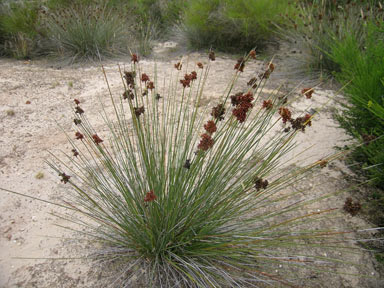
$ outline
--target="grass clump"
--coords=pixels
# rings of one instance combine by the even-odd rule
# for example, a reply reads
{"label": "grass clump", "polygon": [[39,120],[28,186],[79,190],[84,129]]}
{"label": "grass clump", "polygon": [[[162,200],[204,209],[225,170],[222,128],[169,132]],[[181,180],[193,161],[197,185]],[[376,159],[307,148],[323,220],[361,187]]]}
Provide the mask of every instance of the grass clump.
{"label": "grass clump", "polygon": [[367,33],[367,22],[373,22],[382,21],[382,5],[373,1],[320,1],[308,1],[299,5],[298,16],[296,19],[288,17],[287,20],[291,23],[292,27],[291,32],[287,34],[286,29],[282,29],[282,33],[289,36],[289,41],[293,39],[304,52],[304,56],[300,57],[303,65],[308,71],[315,72],[324,72],[329,75],[336,71],[340,70],[339,64],[332,57],[333,52],[332,48],[335,42],[339,42],[349,37],[354,37],[359,49],[363,49]]}
{"label": "grass clump", "polygon": [[221,50],[233,52],[236,51],[248,51],[253,47],[257,47],[259,50],[265,47],[267,43],[272,41],[274,35],[275,27],[272,23],[279,24],[284,26],[284,21],[280,14],[290,14],[295,10],[294,5],[287,1],[269,0],[251,0],[237,1],[215,0],[204,1],[200,0],[190,1],[184,12],[183,21],[183,30],[188,42],[191,46],[196,48],[213,47]]}
{"label": "grass clump", "polygon": [[175,63],[174,74],[166,90],[160,89],[156,71],[152,76],[140,67],[137,55],[133,54],[131,69],[120,71],[124,88],[119,98],[110,93],[112,107],[103,104],[103,116],[108,132],[96,131],[90,123],[78,99],[74,100],[74,122],[76,129],[68,138],[72,148],[64,159],[56,156],[50,164],[60,177],[62,183],[73,187],[62,205],[79,215],[67,219],[81,226],[79,232],[94,243],[98,243],[96,253],[87,256],[120,271],[110,280],[119,287],[135,285],[130,280],[137,276],[145,287],[243,287],[249,285],[290,285],[299,280],[296,266],[306,263],[303,269],[332,271],[343,262],[333,257],[319,257],[308,249],[302,250],[307,245],[335,250],[343,241],[340,231],[333,232],[323,225],[315,229],[310,224],[323,219],[323,215],[334,209],[319,210],[312,206],[318,199],[297,200],[298,192],[283,192],[313,170],[322,168],[334,157],[328,157],[304,167],[286,166],[287,155],[294,147],[293,137],[311,126],[312,115],[293,115],[279,94],[268,97],[263,94],[263,87],[275,68],[272,62],[257,76],[249,80],[249,87],[241,92],[233,91],[236,81],[255,55],[254,51],[234,64],[235,73],[222,96],[212,107],[199,107],[212,63],[215,59],[214,52],[209,53],[209,63],[198,63],[187,70],[185,63]]}
{"label": "grass clump", "polygon": [[35,2],[29,1],[2,1],[0,4],[0,15],[1,49],[3,54],[11,56],[18,59],[27,59],[37,55],[39,52],[38,42],[40,38],[39,35],[39,26],[38,11],[39,7]]}
{"label": "grass clump", "polygon": [[129,33],[129,23],[114,10],[103,6],[79,4],[73,4],[73,5],[54,10],[49,13],[44,24],[46,28],[49,39],[52,44],[54,52],[73,61],[82,60],[89,60],[115,56],[127,53],[128,49],[128,43],[132,40]]}
{"label": "grass clump", "polygon": [[[352,155],[353,159],[359,162],[363,172],[371,179],[371,183],[383,190],[377,192],[371,199],[371,203],[377,208],[377,211],[383,211],[384,205],[384,153],[383,149],[384,145],[384,61],[384,26],[383,22],[380,23],[367,23],[367,36],[364,42],[364,49],[360,48],[355,36],[351,35],[340,42],[335,42],[332,47],[332,60],[340,66],[340,72],[336,74],[336,78],[342,83],[348,84],[344,91],[349,103],[345,105],[345,109],[338,118],[340,124],[352,137],[359,140],[363,145],[355,149]],[[379,225],[384,224],[384,217],[381,218]]]}

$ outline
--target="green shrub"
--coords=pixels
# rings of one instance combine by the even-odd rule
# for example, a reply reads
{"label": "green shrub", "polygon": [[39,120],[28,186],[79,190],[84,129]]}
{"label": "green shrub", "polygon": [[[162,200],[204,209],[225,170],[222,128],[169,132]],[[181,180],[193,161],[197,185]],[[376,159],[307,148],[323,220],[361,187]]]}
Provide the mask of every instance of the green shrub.
{"label": "green shrub", "polygon": [[16,2],[8,2],[0,3],[1,8],[0,11],[0,30],[2,34],[3,52],[16,58],[29,58],[39,53],[38,50],[37,44],[39,33],[39,20],[38,15],[39,8],[36,2],[28,1],[18,1]]}
{"label": "green shrub", "polygon": [[83,4],[75,4],[68,7],[64,7],[50,12],[44,23],[54,53],[71,59],[72,61],[112,57],[129,52],[128,44],[132,39],[130,32],[133,28],[123,15],[115,9],[94,5],[90,6]]}
{"label": "green shrub", "polygon": [[[98,251],[86,257],[101,261],[114,271],[128,271],[112,280],[116,286],[136,286],[128,279],[138,277],[143,287],[241,287],[268,283],[275,286],[292,286],[300,277],[299,269],[332,272],[337,265],[343,265],[338,255],[323,257],[315,251],[304,247],[336,250],[343,243],[341,231],[333,232],[324,226],[313,228],[311,223],[323,220],[323,214],[330,210],[316,210],[316,201],[310,193],[307,200],[297,198],[299,192],[296,188],[288,192],[287,187],[294,185],[312,170],[325,166],[330,157],[303,167],[287,166],[285,155],[293,148],[294,135],[309,127],[310,115],[292,115],[283,105],[278,93],[271,95],[263,95],[263,87],[275,67],[271,65],[257,78],[253,78],[249,88],[239,94],[232,95],[235,82],[250,59],[236,63],[237,71],[220,98],[210,109],[201,105],[211,62],[177,73],[176,79],[172,79],[165,93],[158,88],[156,70],[151,81],[137,62],[136,55],[132,55],[133,64],[130,71],[122,71],[124,87],[120,100],[110,93],[114,114],[101,102],[107,131],[96,131],[88,120],[80,102],[75,100],[74,110],[76,129],[72,135],[68,135],[71,152],[64,157],[57,157],[50,164],[64,183],[71,186],[63,205],[72,211],[68,220],[80,225],[81,232]],[[342,246],[343,255],[349,255],[347,247]],[[180,69],[187,65],[174,65]],[[285,128],[279,124],[287,121]],[[325,199],[331,195],[321,195]]]}
{"label": "green shrub", "polygon": [[[368,21],[381,21],[383,17],[380,6],[372,4],[368,1],[363,2],[359,1],[346,1],[346,5],[341,5],[342,1],[337,2],[320,0],[318,1],[307,1],[313,5],[304,4],[300,5],[299,16],[299,20],[289,19],[295,29],[292,33],[288,33],[289,40],[293,39],[297,42],[300,49],[304,48],[304,55],[300,55],[300,59],[304,67],[308,70],[314,72],[324,72],[329,75],[334,71],[339,71],[339,65],[333,60],[332,53],[332,47],[335,42],[343,41],[347,37],[352,34],[357,44],[358,49],[362,49],[365,41],[366,33],[366,26]],[[281,32],[287,34],[286,29]]]}
{"label": "green shrub", "polygon": [[275,27],[272,23],[273,22],[283,25],[281,14],[292,13],[295,8],[286,1],[270,0],[246,0],[238,1],[216,0],[202,1],[204,0],[194,0],[190,1],[184,12],[183,29],[186,37],[190,45],[197,48],[208,47],[212,47],[227,51],[235,51],[241,53],[254,47],[260,49],[264,47],[272,38]]}
{"label": "green shrub", "polygon": [[[367,35],[364,45],[364,49],[361,49],[355,36],[351,34],[342,41],[333,43],[332,48],[332,59],[340,66],[341,72],[336,74],[336,78],[343,83],[349,83],[345,90],[345,93],[349,103],[345,106],[346,110],[338,118],[342,126],[351,135],[365,144],[355,150],[352,155],[362,166],[367,175],[371,178],[372,183],[383,189],[384,188],[384,104],[384,25],[382,21],[379,27],[370,22],[367,28]],[[381,202],[381,208],[384,208],[384,191],[380,196],[375,198],[375,202]]]}

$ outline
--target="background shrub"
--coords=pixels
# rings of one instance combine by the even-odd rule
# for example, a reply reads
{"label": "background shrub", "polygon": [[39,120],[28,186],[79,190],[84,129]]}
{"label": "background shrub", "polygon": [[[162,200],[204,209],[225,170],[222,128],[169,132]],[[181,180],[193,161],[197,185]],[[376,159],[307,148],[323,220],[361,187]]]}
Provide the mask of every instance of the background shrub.
{"label": "background shrub", "polygon": [[33,1],[3,1],[0,5],[0,25],[2,49],[4,53],[17,58],[29,58],[38,54],[39,50],[38,43],[40,31],[39,24],[39,7],[37,3]]}
{"label": "background shrub", "polygon": [[[381,23],[368,23],[367,28],[367,34],[364,43],[364,49],[360,49],[358,40],[352,33],[342,41],[333,43],[332,47],[332,60],[340,66],[340,72],[336,74],[336,78],[342,83],[349,83],[345,90],[345,94],[348,100],[346,108],[338,118],[341,125],[350,135],[364,143],[363,145],[355,150],[352,155],[355,160],[359,162],[364,170],[365,174],[369,176],[373,184],[377,185],[379,188],[384,189],[384,91],[384,25],[382,21]],[[378,192],[374,198],[372,203],[378,206],[379,211],[383,211],[384,205],[384,192]],[[383,218],[380,225],[384,224]]]}
{"label": "background shrub", "polygon": [[284,26],[281,14],[291,13],[295,8],[286,1],[270,0],[246,0],[238,1],[216,0],[202,1],[204,0],[192,0],[185,9],[183,21],[184,26],[183,29],[189,44],[194,48],[212,47],[220,49],[220,50],[242,52],[256,46],[259,49],[264,48],[267,43],[272,40],[275,27],[272,23],[274,22]]}
{"label": "background shrub", "polygon": [[53,53],[69,58],[73,61],[83,59],[94,59],[117,56],[118,54],[128,53],[129,49],[128,44],[133,38],[130,33],[133,29],[126,18],[114,8],[109,8],[103,5],[71,4],[71,5],[49,11],[45,19],[44,25],[47,31],[47,35],[52,45]]}
{"label": "background shrub", "polygon": [[[334,43],[342,41],[346,38],[352,36],[357,43],[358,49],[362,49],[364,45],[367,32],[366,27],[368,21],[376,22],[383,19],[382,8],[373,1],[327,1],[319,0],[317,1],[304,1],[299,6],[299,17],[296,19],[289,18],[287,19],[295,29],[288,33],[288,41],[293,40],[297,42],[299,49],[304,49],[304,57],[300,54],[300,60],[305,69],[314,72],[324,72],[329,75],[334,71],[340,71],[339,64],[335,62],[332,56],[332,48]],[[282,33],[287,35],[285,28]]]}

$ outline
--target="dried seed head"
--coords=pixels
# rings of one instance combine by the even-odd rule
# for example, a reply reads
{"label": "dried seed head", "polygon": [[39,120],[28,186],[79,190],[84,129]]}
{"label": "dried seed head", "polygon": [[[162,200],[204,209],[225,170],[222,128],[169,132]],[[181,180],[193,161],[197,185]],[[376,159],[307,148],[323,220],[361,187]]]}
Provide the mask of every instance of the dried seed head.
{"label": "dried seed head", "polygon": [[205,133],[201,135],[201,140],[199,144],[198,145],[198,149],[203,150],[201,151],[206,151],[214,145],[214,141],[210,135]]}
{"label": "dried seed head", "polygon": [[185,162],[184,166],[183,167],[187,169],[190,169],[191,165],[191,160],[189,159],[188,158]]}
{"label": "dried seed head", "polygon": [[155,88],[154,83],[151,81],[147,83],[147,89],[152,90]]}
{"label": "dried seed head", "polygon": [[288,121],[291,120],[291,113],[289,109],[284,107],[280,107],[279,109],[279,113],[282,118],[282,120],[284,124]]}
{"label": "dried seed head", "polygon": [[78,132],[77,133],[76,131],[75,136],[77,140],[81,140],[84,139],[84,135],[82,133]]}
{"label": "dried seed head", "polygon": [[215,53],[212,51],[211,50],[209,54],[209,58],[211,61],[215,61]]}
{"label": "dried seed head", "polygon": [[247,83],[248,86],[252,86],[253,89],[256,89],[257,87],[257,79],[258,78],[254,77],[250,79]]}
{"label": "dried seed head", "polygon": [[307,99],[310,99],[311,98],[314,91],[314,89],[312,88],[306,88],[302,89],[301,93],[306,96]]}
{"label": "dried seed head", "polygon": [[198,68],[203,69],[203,64],[200,62],[197,63]]}
{"label": "dried seed head", "polygon": [[205,129],[207,133],[212,134],[215,132],[216,132],[217,128],[215,122],[211,120],[210,120],[204,125],[204,129]]}
{"label": "dried seed head", "polygon": [[78,106],[76,106],[75,109],[75,113],[80,114],[80,115],[84,113],[84,110]]}
{"label": "dried seed head", "polygon": [[132,88],[134,87],[136,74],[134,71],[125,71],[124,74],[125,74],[124,79],[125,77],[126,81],[128,87]]}
{"label": "dried seed head", "polygon": [[249,55],[252,59],[256,59],[256,51],[255,50],[251,50],[249,54]]}
{"label": "dried seed head", "polygon": [[93,134],[92,137],[96,145],[98,145],[104,141],[96,134]]}
{"label": "dried seed head", "polygon": [[134,107],[134,112],[137,118],[142,114],[145,112],[144,106],[140,106],[142,107]]}
{"label": "dried seed head", "polygon": [[83,122],[79,119],[75,119],[73,120],[75,125],[78,125],[82,123]]}
{"label": "dried seed head", "polygon": [[70,181],[68,180],[72,177],[68,175],[67,175],[63,172],[62,172],[58,174],[60,175],[58,176],[63,177],[61,178],[63,179],[59,180],[65,184],[68,182]]}
{"label": "dried seed head", "polygon": [[264,102],[263,100],[263,105],[262,107],[268,110],[272,109],[273,107],[273,105],[272,100],[265,100]]}
{"label": "dried seed head", "polygon": [[142,82],[146,82],[150,80],[148,75],[145,73],[144,72],[141,76],[141,80]]}
{"label": "dried seed head", "polygon": [[257,191],[258,191],[262,189],[266,189],[269,183],[267,180],[262,180],[264,179],[260,178],[257,177],[254,182],[255,183],[255,187]]}
{"label": "dried seed head", "polygon": [[134,63],[138,63],[139,61],[139,56],[138,58],[137,54],[132,54],[131,57],[131,61]]}
{"label": "dried seed head", "polygon": [[156,195],[155,195],[153,190],[150,190],[150,191],[146,193],[146,195],[144,199],[144,202],[151,202],[157,199]]}
{"label": "dried seed head", "polygon": [[218,105],[212,108],[211,116],[212,116],[217,120],[219,121],[224,120],[224,116],[225,112],[224,104],[218,104]]}
{"label": "dried seed head", "polygon": [[174,64],[174,67],[178,70],[180,71],[182,69],[182,65],[179,61],[178,63]]}
{"label": "dried seed head", "polygon": [[245,65],[244,58],[242,57],[238,59],[236,65],[235,63],[234,69],[240,71],[238,72],[243,72],[244,70]]}
{"label": "dried seed head", "polygon": [[122,96],[123,96],[123,99],[129,99],[133,100],[134,98],[134,93],[130,90],[128,90],[124,92]]}
{"label": "dried seed head", "polygon": [[78,151],[75,149],[70,150],[73,152],[73,156],[76,157],[79,155]]}
{"label": "dried seed head", "polygon": [[80,104],[80,101],[78,99],[74,99],[75,104],[78,105]]}

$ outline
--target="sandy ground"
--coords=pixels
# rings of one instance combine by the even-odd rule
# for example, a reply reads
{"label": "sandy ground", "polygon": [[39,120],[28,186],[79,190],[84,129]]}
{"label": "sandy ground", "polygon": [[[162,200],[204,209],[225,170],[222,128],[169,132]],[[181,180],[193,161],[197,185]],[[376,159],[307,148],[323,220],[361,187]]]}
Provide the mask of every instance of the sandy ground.
{"label": "sandy ground", "polygon": [[[58,128],[58,123],[66,132],[73,133],[71,105],[74,98],[78,98],[97,130],[106,130],[98,113],[101,109],[97,98],[106,99],[108,93],[99,64],[75,67],[62,67],[40,62],[28,62],[0,59],[0,187],[17,191],[55,202],[66,193],[67,187],[59,183],[59,179],[45,164],[49,150],[54,152],[69,149],[64,133]],[[52,205],[0,191],[0,287],[96,287],[98,282],[97,275],[85,261],[66,259],[67,256],[76,257],[79,247],[86,248],[83,244],[70,240],[72,233],[57,226],[66,224],[50,214],[58,209]],[[334,145],[344,145],[345,135],[332,118],[332,112],[336,106],[334,100],[334,91],[317,88],[311,100],[300,98],[292,108],[295,113],[307,112],[311,107],[317,109],[322,108],[311,128],[299,136],[300,150],[311,147],[310,153],[302,157],[301,163],[317,160],[334,152]],[[304,287],[384,287],[384,283],[380,280],[371,253],[359,250],[352,261],[362,265],[362,271],[348,270],[339,272],[364,272],[373,278],[353,277],[345,275],[335,275],[319,276],[314,280],[308,280]],[[212,65],[211,74],[216,76],[207,85],[208,89],[203,99],[203,105],[214,106],[233,73],[234,58],[220,54]],[[342,174],[351,173],[340,161],[322,170],[317,178],[308,178],[303,185],[321,187],[313,190],[317,195],[346,187],[347,183]],[[159,80],[170,77],[174,70],[173,65],[181,58],[162,53],[173,45],[158,48],[157,67],[159,74]],[[341,211],[342,217],[333,219],[333,226],[341,230],[357,229],[357,227],[371,227],[359,217],[353,217]],[[105,65],[113,93],[122,93],[122,84],[115,62],[110,62]],[[244,87],[247,80],[253,73],[261,71],[265,67],[261,60],[248,65],[237,87]],[[345,198],[349,195],[345,194],[323,203],[321,208],[336,207],[342,208]],[[285,80],[279,73],[279,60],[277,60],[277,72],[267,88],[271,91]],[[154,60],[143,60],[141,65],[152,75]],[[206,55],[195,53],[189,56],[190,63],[206,59]],[[128,60],[119,63],[130,66]],[[294,81],[287,86],[293,86],[299,82]],[[299,150],[293,150],[293,154],[299,154]],[[295,89],[300,92],[301,86]],[[48,258],[59,258],[54,261]],[[296,93],[292,97],[300,95]]]}

